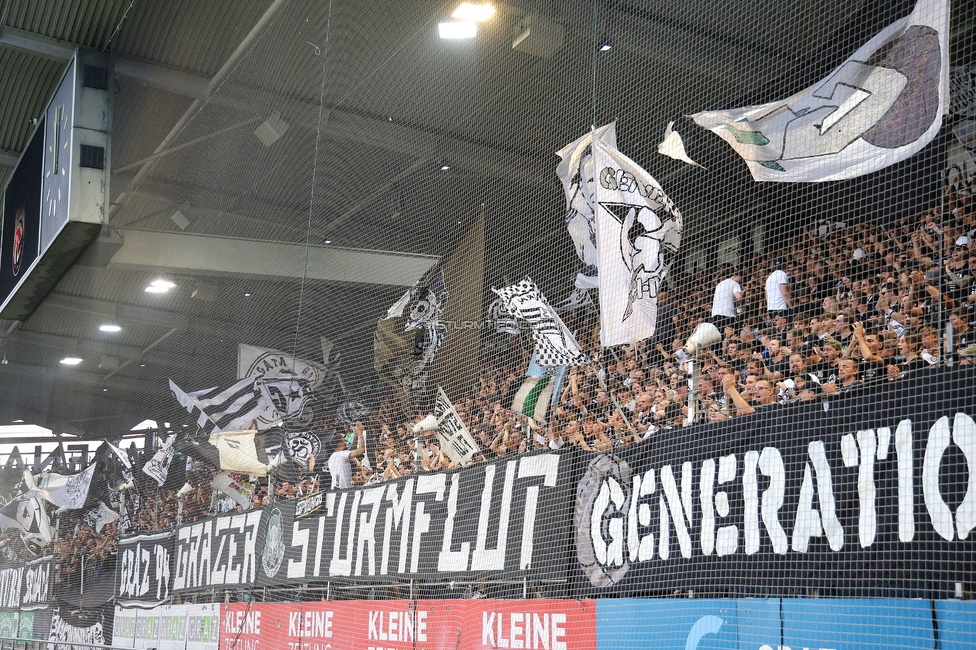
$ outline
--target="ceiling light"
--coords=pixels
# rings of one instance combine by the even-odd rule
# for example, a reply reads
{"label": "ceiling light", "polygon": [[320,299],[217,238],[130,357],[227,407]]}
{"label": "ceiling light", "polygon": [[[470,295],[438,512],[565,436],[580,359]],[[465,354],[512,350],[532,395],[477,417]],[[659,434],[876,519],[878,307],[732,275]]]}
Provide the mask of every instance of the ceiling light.
{"label": "ceiling light", "polygon": [[156,279],[145,288],[145,291],[149,293],[165,293],[177,286],[175,283],[162,279]]}
{"label": "ceiling light", "polygon": [[463,2],[455,11],[452,15],[452,17],[460,20],[476,22],[481,22],[487,20],[493,16],[496,10],[492,5],[487,3],[480,5],[467,2]]}
{"label": "ceiling light", "polygon": [[613,46],[610,42],[606,41],[600,45],[599,50],[599,51],[604,52],[611,50]]}
{"label": "ceiling light", "polygon": [[171,215],[171,219],[181,230],[185,230],[189,226],[191,222],[180,210],[177,210]]}
{"label": "ceiling light", "polygon": [[12,421],[14,423],[23,423],[26,422],[22,419],[17,419]]}
{"label": "ceiling light", "polygon": [[99,326],[99,331],[103,332],[112,333],[116,333],[122,330],[122,326],[112,323],[104,323]]}
{"label": "ceiling light", "polygon": [[327,244],[331,244],[333,240],[327,239],[322,243]]}
{"label": "ceiling light", "polygon": [[448,163],[443,163],[440,168],[441,171],[449,171],[451,167],[450,166]]}
{"label": "ceiling light", "polygon": [[245,297],[249,297],[251,296],[251,292],[245,292],[244,295]]}
{"label": "ceiling light", "polygon": [[61,358],[60,363],[64,365],[74,366],[82,363],[83,359],[75,357],[66,357],[62,359]]}
{"label": "ceiling light", "polygon": [[143,363],[142,364],[141,362],[140,367],[146,367],[147,364]]}
{"label": "ceiling light", "polygon": [[474,22],[460,21],[444,21],[438,23],[438,31],[440,38],[445,39],[457,40],[474,38],[477,34],[477,26]]}
{"label": "ceiling light", "polygon": [[108,392],[108,388],[106,387],[102,387],[102,392]]}

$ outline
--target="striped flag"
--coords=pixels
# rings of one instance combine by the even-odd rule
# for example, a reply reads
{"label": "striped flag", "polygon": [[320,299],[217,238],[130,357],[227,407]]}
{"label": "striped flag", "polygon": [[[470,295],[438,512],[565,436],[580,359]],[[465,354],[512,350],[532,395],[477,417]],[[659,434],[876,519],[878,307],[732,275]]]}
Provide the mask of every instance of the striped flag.
{"label": "striped flag", "polygon": [[553,396],[554,378],[550,376],[527,377],[516,394],[512,406],[512,410],[532,418],[539,423],[545,423],[548,408]]}
{"label": "striped flag", "polygon": [[215,433],[226,430],[242,430],[248,428],[266,412],[268,404],[258,384],[262,378],[247,377],[223,389],[216,387],[188,393],[179,388],[171,379],[169,383],[170,389],[180,404],[186,408],[189,414],[195,409],[199,411],[197,424],[208,433]]}
{"label": "striped flag", "polygon": [[549,405],[555,407],[560,397],[565,376],[567,372],[567,366],[541,366],[534,353],[527,369],[527,376],[514,399],[512,410],[532,418],[538,422],[544,423]]}

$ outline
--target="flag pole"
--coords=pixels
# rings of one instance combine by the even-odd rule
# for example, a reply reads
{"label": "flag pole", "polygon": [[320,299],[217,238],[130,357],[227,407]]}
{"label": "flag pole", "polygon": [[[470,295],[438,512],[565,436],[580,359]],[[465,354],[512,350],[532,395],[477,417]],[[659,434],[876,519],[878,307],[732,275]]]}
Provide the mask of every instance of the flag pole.
{"label": "flag pole", "polygon": [[601,377],[597,369],[595,369],[592,359],[587,354],[589,367],[594,370],[594,375],[596,376],[601,388],[607,395],[614,405],[617,411],[632,433],[637,434],[636,429],[624,413],[616,398],[608,387],[603,377]]}

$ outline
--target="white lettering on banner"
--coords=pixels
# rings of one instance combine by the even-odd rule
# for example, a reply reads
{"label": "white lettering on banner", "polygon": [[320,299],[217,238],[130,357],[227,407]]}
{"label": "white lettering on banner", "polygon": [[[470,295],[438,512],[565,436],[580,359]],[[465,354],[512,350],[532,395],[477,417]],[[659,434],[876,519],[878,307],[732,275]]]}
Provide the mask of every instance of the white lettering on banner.
{"label": "white lettering on banner", "polygon": [[260,510],[201,522],[180,528],[177,533],[176,546],[176,565],[172,587],[177,590],[221,585],[252,584],[256,577],[256,550],[258,529],[262,514]]}
{"label": "white lettering on banner", "polygon": [[[812,540],[823,536],[832,552],[842,551],[846,535],[837,513],[832,472],[857,467],[857,537],[860,548],[872,548],[878,536],[877,487],[881,472],[895,471],[897,485],[898,539],[906,543],[915,539],[915,470],[912,420],[904,419],[893,430],[885,426],[836,437],[843,468],[831,469],[824,440],[815,440],[808,443],[792,532],[787,534],[780,520],[780,511],[786,499],[786,469],[781,452],[772,446],[742,454],[742,522],[719,526],[719,520],[733,516],[728,492],[716,488],[739,480],[737,455],[703,459],[698,469],[698,497],[702,519],[698,529],[701,555],[723,556],[740,552],[740,527],[743,550],[748,556],[759,552],[761,540],[760,520],[775,553],[808,552]],[[681,465],[681,491],[670,464],[660,468],[660,491],[657,487],[654,467],[621,483],[619,470],[598,472],[598,483],[581,498],[591,499],[590,510],[577,503],[577,512],[587,512],[588,521],[577,521],[579,539],[592,543],[592,556],[601,567],[621,567],[630,562],[642,562],[654,559],[655,537],[651,531],[655,499],[658,505],[658,556],[667,561],[671,552],[672,523],[683,558],[692,557],[692,534],[695,530],[692,506],[692,462]],[[938,419],[927,432],[921,477],[924,505],[933,529],[946,541],[966,540],[976,526],[976,423],[968,414],[956,412],[951,427],[948,416]],[[952,443],[965,458],[966,470],[956,474],[968,477],[965,495],[954,512],[941,493],[938,468]],[[893,446],[896,467],[876,462],[886,460]],[[758,474],[768,477],[768,486],[760,495]],[[608,467],[629,467],[622,461],[613,457]],[[603,575],[588,572],[597,587]],[[492,480],[490,475],[486,479],[486,495]]]}
{"label": "white lettering on banner", "polygon": [[237,635],[260,635],[261,631],[261,610],[249,610],[247,611],[227,611],[224,617],[223,626],[223,632],[228,635],[232,636]]}
{"label": "white lettering on banner", "polygon": [[376,575],[375,529],[382,500],[386,490],[382,487],[364,489],[362,503],[363,507],[372,506],[371,512],[361,512],[359,526],[359,542],[357,547],[355,575],[362,576],[364,551],[368,553],[368,575]]}
{"label": "white lettering on banner", "polygon": [[565,640],[567,615],[563,613],[527,613],[510,612],[506,613],[482,611],[482,646],[494,648],[507,648],[529,650],[567,650],[567,644]]}
{"label": "white lettering on banner", "polygon": [[28,565],[25,569],[24,589],[22,603],[25,606],[47,603],[48,599],[50,565],[47,561],[32,566]]}
{"label": "white lettering on banner", "polygon": [[334,613],[331,609],[326,611],[315,611],[293,612],[289,613],[289,637],[304,637],[331,638],[333,634],[333,623]]}
{"label": "white lettering on banner", "polygon": [[386,499],[394,505],[386,509],[383,549],[380,574],[384,575],[388,574],[390,543],[393,529],[400,529],[400,544],[398,572],[404,574],[407,553],[406,551],[409,534],[412,493],[414,479],[411,478],[403,483],[404,488],[402,496],[398,497],[396,484],[392,484],[388,487]]}
{"label": "white lettering on banner", "polygon": [[[429,531],[431,517],[424,512],[425,504],[421,500],[416,506],[413,528],[413,542],[410,573],[417,573],[419,567],[421,536]],[[416,494],[435,494],[436,501],[443,501],[446,479],[444,473],[431,476],[419,476],[417,485]]]}
{"label": "white lettering on banner", "polygon": [[438,556],[438,571],[466,571],[470,552],[470,542],[462,542],[460,551],[452,551],[453,532],[457,508],[460,475],[456,473],[451,476],[451,486],[448,499],[448,511],[445,526],[442,548]]}
{"label": "white lettering on banner", "polygon": [[492,502],[494,478],[497,465],[489,465],[485,467],[485,481],[482,493],[480,514],[475,548],[472,559],[471,567],[472,571],[489,570],[503,570],[506,550],[508,529],[511,507],[511,500],[517,461],[513,460],[506,463],[506,472],[501,503],[498,526],[491,526],[492,530],[497,530],[497,543],[494,549],[487,548],[487,535],[490,523],[490,511]]}
{"label": "white lettering on banner", "polygon": [[427,642],[428,638],[427,629],[427,619],[429,612],[411,609],[411,611],[368,611],[368,640],[375,640],[395,642]]}
{"label": "white lettering on banner", "polygon": [[20,596],[24,567],[6,569],[0,571],[0,607],[15,609],[19,608],[20,604]]}

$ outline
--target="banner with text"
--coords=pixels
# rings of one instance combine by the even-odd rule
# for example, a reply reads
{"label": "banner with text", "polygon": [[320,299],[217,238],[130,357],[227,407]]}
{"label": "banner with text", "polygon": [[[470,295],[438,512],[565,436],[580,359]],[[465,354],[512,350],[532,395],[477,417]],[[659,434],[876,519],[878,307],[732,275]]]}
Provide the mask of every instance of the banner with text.
{"label": "banner with text", "polygon": [[504,601],[478,600],[370,601],[316,602],[282,604],[238,603],[221,605],[220,646],[221,650],[255,650],[289,648],[304,650],[326,650],[330,648],[367,648],[373,650],[457,650],[494,650],[498,648],[523,648],[527,650],[596,650],[596,605],[594,601],[559,600]]}
{"label": "banner with text", "polygon": [[22,564],[8,565],[0,569],[0,610],[34,610],[48,607],[50,582],[50,571],[53,558],[49,555]]}
{"label": "banner with text", "polygon": [[535,579],[565,579],[571,554],[572,498],[577,454],[570,451],[546,452],[522,455],[449,472],[412,476],[375,486],[317,494],[301,500],[284,501],[261,509],[209,519],[183,526],[170,533],[120,539],[117,590],[120,605],[127,607],[155,607],[172,594],[204,589],[286,585],[334,580],[373,581],[396,578],[432,580]]}
{"label": "banner with text", "polygon": [[118,546],[118,579],[116,583],[116,592],[117,602],[124,607],[154,607],[166,601],[170,596],[171,558],[175,531],[120,539]]}
{"label": "banner with text", "polygon": [[741,591],[804,587],[865,588],[882,582],[917,581],[973,582],[976,578],[976,535],[971,534],[976,524],[976,433],[973,371],[967,369],[919,376],[852,393],[826,403],[767,407],[752,415],[721,423],[675,430],[614,454],[593,454],[583,458],[576,492],[574,593],[579,596],[625,592],[633,594],[667,593],[675,589],[708,589],[718,582]]}

